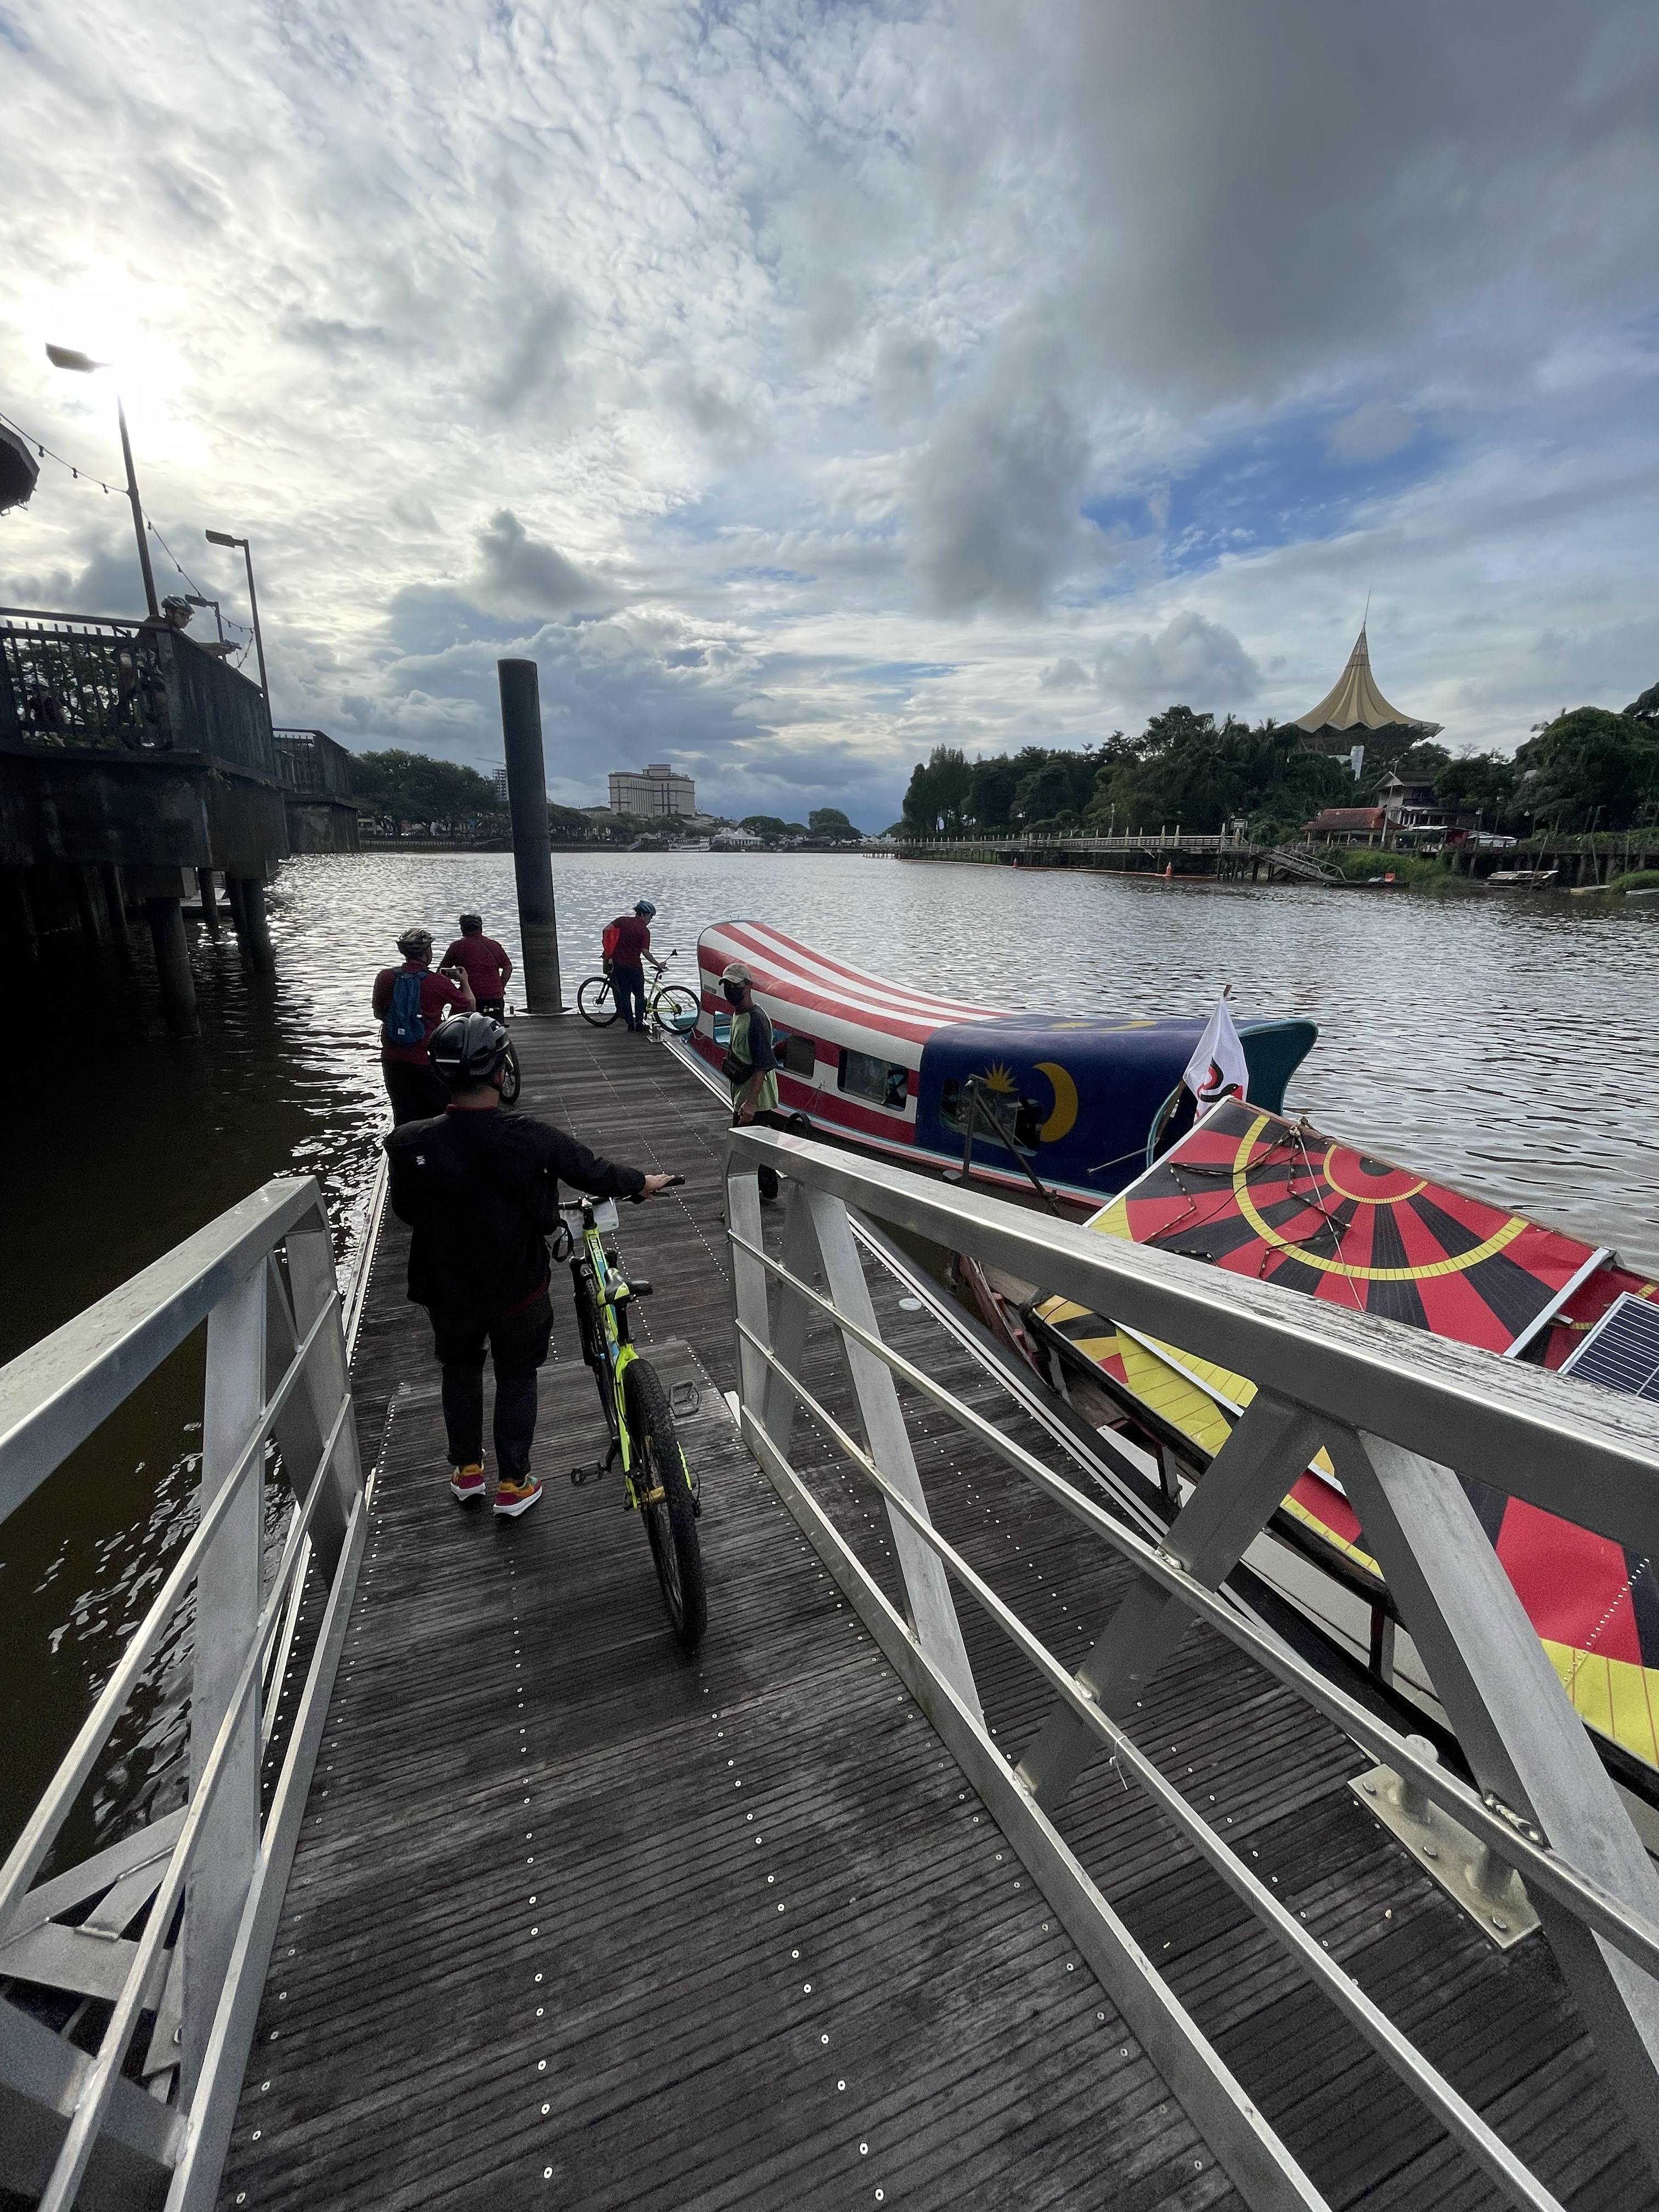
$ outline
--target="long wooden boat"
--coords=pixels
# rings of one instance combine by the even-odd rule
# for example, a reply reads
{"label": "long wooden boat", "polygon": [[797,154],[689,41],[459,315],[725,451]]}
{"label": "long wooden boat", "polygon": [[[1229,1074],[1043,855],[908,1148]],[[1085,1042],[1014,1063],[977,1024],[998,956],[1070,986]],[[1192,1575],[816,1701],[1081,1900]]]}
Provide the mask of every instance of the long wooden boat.
{"label": "long wooden boat", "polygon": [[[1006,1012],[896,984],[754,921],[731,921],[705,931],[700,941],[701,1014],[690,1045],[713,1067],[724,1057],[730,1023],[718,980],[728,961],[745,961],[782,1043],[781,1103],[805,1128],[928,1169],[960,1170],[963,1146],[961,1088],[975,1075],[999,1103],[1002,1144],[977,1137],[970,1171],[982,1183],[1029,1194],[1031,1175],[1097,1232],[1142,1243],[1617,1389],[1659,1397],[1659,1285],[1597,1249],[1320,1132],[1282,1112],[1285,1085],[1317,1036],[1306,1020],[1242,1023],[1250,1103],[1224,1102],[1196,1122],[1182,1078],[1204,1025],[1199,1017],[1083,1019]],[[1655,1566],[1574,1523],[1471,1486],[1499,1558],[1651,1848],[1659,1850],[1659,1595]],[[988,1322],[1146,1468],[1140,1503],[1173,1515],[1255,1393],[1252,1381],[1027,1285],[996,1281],[970,1267],[967,1283]],[[1321,1453],[1287,1497],[1245,1563],[1325,1638],[1433,1724],[1445,1718],[1328,1456]]]}
{"label": "long wooden boat", "polygon": [[[960,1169],[967,1136],[964,1089],[973,1078],[983,1108],[975,1123],[972,1169],[977,1180],[1010,1192],[1030,1192],[1034,1176],[1073,1218],[1091,1212],[1146,1169],[1158,1150],[1191,1123],[1192,1099],[1181,1081],[1205,1024],[1188,1016],[1106,1018],[1001,1011],[886,980],[757,921],[731,921],[704,930],[698,945],[702,1011],[687,1042],[711,1067],[719,1068],[729,1042],[731,1013],[720,993],[720,975],[730,962],[745,963],[779,1040],[781,1106],[806,1127],[926,1168]],[[1317,1038],[1316,1024],[1304,1019],[1264,1019],[1240,1024],[1253,1097],[1279,1107],[1286,1084]]]}

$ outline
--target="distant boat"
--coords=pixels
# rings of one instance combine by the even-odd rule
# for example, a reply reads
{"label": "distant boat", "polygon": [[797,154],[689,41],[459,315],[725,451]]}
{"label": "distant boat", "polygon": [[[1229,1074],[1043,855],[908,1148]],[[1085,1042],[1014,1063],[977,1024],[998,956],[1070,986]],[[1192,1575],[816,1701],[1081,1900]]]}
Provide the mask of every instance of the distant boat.
{"label": "distant boat", "polygon": [[[992,1186],[1029,1194],[1035,1181],[1073,1218],[1123,1187],[1191,1122],[1193,1102],[1181,1079],[1206,1025],[1200,1016],[1086,1017],[1001,1011],[884,978],[754,921],[729,921],[704,930],[698,944],[702,1011],[689,1044],[715,1069],[725,1057],[732,1018],[718,980],[729,962],[744,961],[780,1041],[780,1104],[813,1132],[939,1170],[960,1170],[972,1118],[974,1176]],[[1318,1036],[1312,1021],[1273,1018],[1239,1023],[1255,1097],[1281,1105],[1285,1085]]]}

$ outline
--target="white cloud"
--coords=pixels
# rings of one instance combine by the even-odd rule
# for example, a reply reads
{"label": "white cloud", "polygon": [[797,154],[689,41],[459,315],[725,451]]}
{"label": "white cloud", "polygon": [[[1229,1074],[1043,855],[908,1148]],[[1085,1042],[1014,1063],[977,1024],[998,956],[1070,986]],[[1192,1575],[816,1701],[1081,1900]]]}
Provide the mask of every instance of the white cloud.
{"label": "white cloud", "polygon": [[1249,704],[1261,690],[1261,672],[1234,632],[1191,608],[1177,612],[1159,633],[1135,635],[1110,641],[1102,648],[1096,666],[1096,682],[1102,696],[1115,711],[1155,711],[1175,702],[1220,714]]}
{"label": "white cloud", "polygon": [[1363,462],[1384,459],[1407,447],[1418,434],[1416,419],[1407,410],[1391,401],[1375,400],[1365,403],[1331,427],[1325,438],[1328,451],[1340,461]]}
{"label": "white cloud", "polygon": [[[419,732],[485,765],[499,756],[493,659],[524,649],[542,661],[554,773],[597,798],[610,759],[693,750],[702,788],[755,806],[787,790],[887,820],[919,749],[1081,740],[1168,702],[1297,713],[1329,687],[1370,589],[1383,688],[1462,742],[1506,743],[1564,696],[1631,697],[1659,673],[1646,551],[1653,492],[1650,240],[1659,219],[1659,42],[1639,8],[1559,9],[1542,0],[1403,0],[1383,12],[1278,0],[1188,17],[1133,0],[922,0],[884,12],[783,1],[757,10],[453,0],[228,0],[167,42],[135,0],[9,0],[0,179],[0,386],[7,412],[104,477],[118,471],[107,381],[53,375],[47,337],[119,359],[147,504],[185,567],[237,611],[239,564],[203,544],[204,525],[252,537],[278,711],[367,744]],[[0,598],[115,612],[137,587],[123,508],[47,466],[30,508],[0,522]]]}

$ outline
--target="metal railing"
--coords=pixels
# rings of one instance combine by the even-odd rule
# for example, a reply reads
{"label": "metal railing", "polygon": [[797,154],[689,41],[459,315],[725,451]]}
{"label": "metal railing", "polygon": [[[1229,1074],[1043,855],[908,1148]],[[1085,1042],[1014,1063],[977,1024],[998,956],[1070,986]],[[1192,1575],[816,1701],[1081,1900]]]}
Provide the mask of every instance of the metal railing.
{"label": "metal railing", "polygon": [[278,726],[273,731],[277,775],[285,790],[296,794],[351,799],[354,791],[349,751],[320,731]]}
{"label": "metal railing", "polygon": [[[1252,2206],[1310,2208],[1326,2201],[1060,1835],[1054,1817],[1087,1764],[1107,1752],[1510,2202],[1541,2211],[1557,2203],[1547,2188],[1168,1778],[1123,1723],[1193,1619],[1206,1621],[1462,1826],[1491,1887],[1520,1875],[1591,2032],[1638,2142],[1659,2172],[1659,1878],[1457,1479],[1461,1473],[1652,1555],[1659,1543],[1659,1413],[1646,1406],[1377,1320],[782,1134],[745,1129],[731,1136],[726,1171],[744,1438],[805,1534],[951,1749],[1154,2062]],[[859,1255],[860,1213],[965,1254],[1255,1380],[1258,1393],[1184,1506],[1159,1536],[1115,1514],[883,1341]],[[1328,1450],[1477,1779],[1472,1789],[1229,1601],[1224,1582],[1322,1444]],[[1080,1667],[1066,1668],[931,1520],[897,1395],[898,1381],[951,1418],[1133,1570],[1135,1578]],[[884,1500],[909,1618],[892,1605],[789,1458],[798,1405]],[[1048,1718],[1014,1763],[987,1728],[954,1605],[952,1584],[978,1605],[1054,1693]],[[844,1349],[865,1443],[814,1395],[799,1372],[813,1320],[831,1324]],[[763,1164],[791,1183],[781,1256],[764,1250],[756,1171]]]}
{"label": "metal railing", "polygon": [[[0,2181],[52,2212],[86,2199],[202,2212],[213,2203],[362,1553],[368,1505],[352,1417],[345,1322],[324,1202],[313,1178],[275,1180],[0,1371],[0,1519],[10,1514],[198,1328],[206,1330],[198,1521],[0,1871]],[[187,1802],[78,1865],[38,1880],[67,1815],[107,1764],[111,1733],[191,1594],[195,1599]],[[274,1441],[292,1504],[273,1573],[263,1573],[263,1510],[267,1457]],[[69,1993],[57,2011],[19,2000],[42,1989]]]}
{"label": "metal railing", "polygon": [[274,781],[277,771],[267,705],[257,686],[170,629],[115,619],[3,611],[0,621],[0,747],[24,752],[205,756],[229,766]]}

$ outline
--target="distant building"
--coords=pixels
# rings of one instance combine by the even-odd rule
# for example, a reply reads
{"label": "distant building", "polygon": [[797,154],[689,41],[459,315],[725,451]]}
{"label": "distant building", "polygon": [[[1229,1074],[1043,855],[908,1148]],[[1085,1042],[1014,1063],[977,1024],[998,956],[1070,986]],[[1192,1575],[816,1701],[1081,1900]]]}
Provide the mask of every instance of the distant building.
{"label": "distant building", "polygon": [[1433,773],[1419,775],[1402,775],[1396,771],[1390,774],[1379,787],[1378,799],[1387,815],[1391,831],[1409,834],[1445,830],[1451,820],[1448,810],[1435,802],[1432,791]]}
{"label": "distant building", "polygon": [[1382,841],[1388,828],[1388,816],[1382,806],[1325,809],[1307,824],[1304,835],[1315,842],[1350,846],[1375,844]]}
{"label": "distant building", "polygon": [[[1363,760],[1363,748],[1367,733],[1385,729],[1408,730],[1419,740],[1435,737],[1443,726],[1409,716],[1390,704],[1380,692],[1370,669],[1366,628],[1364,623],[1340,678],[1327,696],[1291,726],[1303,731],[1304,745],[1311,751],[1352,756],[1358,747]],[[1357,777],[1360,768],[1356,761],[1354,771]]]}
{"label": "distant building", "polygon": [[738,827],[720,830],[710,841],[710,850],[743,850],[761,848],[764,841],[757,835]]}
{"label": "distant building", "polygon": [[495,768],[493,773],[495,795],[498,804],[504,805],[508,805],[509,798],[507,772],[505,766]]}
{"label": "distant building", "polygon": [[696,813],[694,780],[665,764],[650,764],[641,771],[613,771],[608,775],[611,811],[641,817],[692,817]]}

